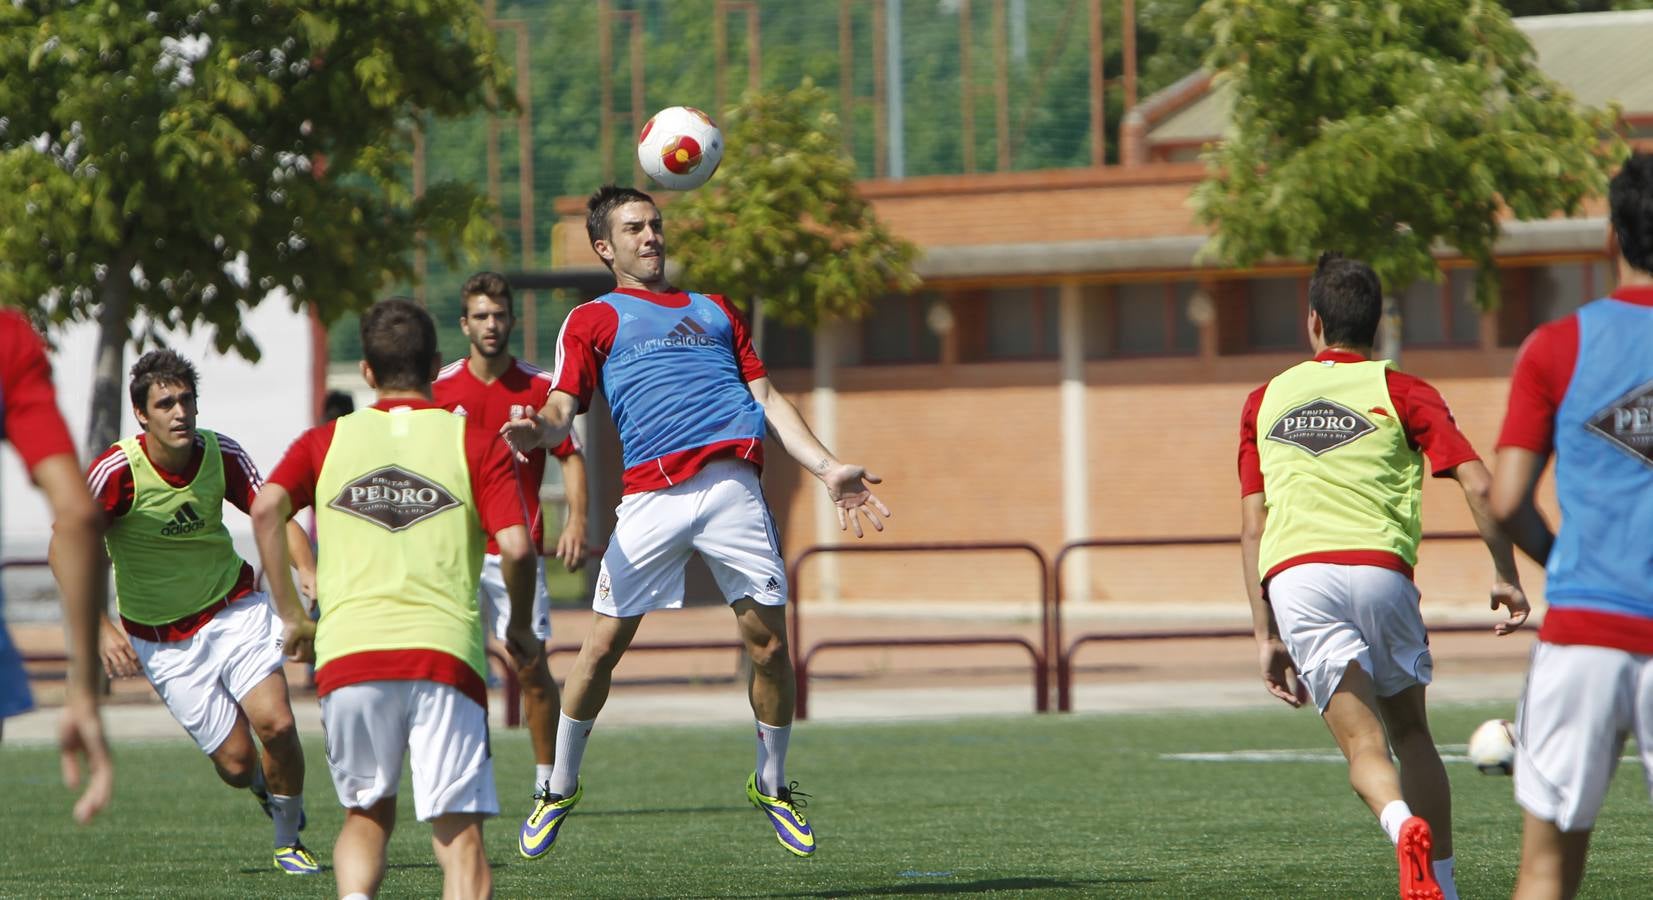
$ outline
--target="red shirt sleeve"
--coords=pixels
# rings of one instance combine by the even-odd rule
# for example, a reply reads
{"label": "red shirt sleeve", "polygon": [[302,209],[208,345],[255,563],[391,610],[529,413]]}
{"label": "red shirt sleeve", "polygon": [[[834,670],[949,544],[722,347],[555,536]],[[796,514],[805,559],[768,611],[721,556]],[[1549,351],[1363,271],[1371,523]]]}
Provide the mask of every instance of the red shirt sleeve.
{"label": "red shirt sleeve", "polygon": [[1387,373],[1389,393],[1396,406],[1395,413],[1401,422],[1411,444],[1422,452],[1429,461],[1432,475],[1439,477],[1449,475],[1457,465],[1480,459],[1473,447],[1461,431],[1444,399],[1436,389],[1421,378],[1390,369]]}
{"label": "red shirt sleeve", "polygon": [[281,486],[289,494],[294,511],[313,505],[320,471],[334,434],[335,422],[329,422],[305,431],[291,446],[272,472],[268,483]]}
{"label": "red shirt sleeve", "polygon": [[41,340],[25,317],[14,310],[0,312],[0,417],[0,434],[10,441],[22,459],[26,468],[31,470],[44,459],[64,453],[75,454],[74,445],[57,405],[51,378],[51,369]]}
{"label": "red shirt sleeve", "polygon": [[89,491],[104,513],[106,525],[128,512],[133,502],[135,488],[127,457],[118,445],[113,445],[95,459],[88,468],[87,479]]}
{"label": "red shirt sleeve", "polygon": [[525,502],[518,490],[508,445],[495,435],[480,430],[466,429],[466,458],[479,520],[485,533],[491,536],[513,525],[527,525]]}
{"label": "red shirt sleeve", "polygon": [[1497,443],[1498,447],[1516,447],[1547,455],[1553,448],[1554,417],[1565,395],[1576,364],[1579,347],[1579,327],[1576,315],[1571,315],[1539,327],[1526,340],[1519,351],[1512,375],[1506,415]]}
{"label": "red shirt sleeve", "polygon": [[256,466],[239,443],[220,433],[218,437],[225,480],[225,498],[244,513],[250,513],[252,502],[263,483]]}
{"label": "red shirt sleeve", "polygon": [[766,376],[766,368],[756,353],[751,343],[749,327],[743,315],[722,295],[708,295],[708,298],[721,307],[731,320],[734,350],[744,382],[749,382]]}
{"label": "red shirt sleeve", "polygon": [[1257,442],[1257,420],[1261,402],[1267,386],[1265,385],[1253,390],[1243,405],[1238,456],[1238,468],[1242,497],[1264,491],[1264,485]]}
{"label": "red shirt sleeve", "polygon": [[593,301],[577,306],[566,319],[559,335],[556,359],[552,377],[552,387],[576,397],[579,413],[588,411],[590,399],[600,380],[600,368],[613,346],[618,326],[618,319],[614,309],[605,303]]}

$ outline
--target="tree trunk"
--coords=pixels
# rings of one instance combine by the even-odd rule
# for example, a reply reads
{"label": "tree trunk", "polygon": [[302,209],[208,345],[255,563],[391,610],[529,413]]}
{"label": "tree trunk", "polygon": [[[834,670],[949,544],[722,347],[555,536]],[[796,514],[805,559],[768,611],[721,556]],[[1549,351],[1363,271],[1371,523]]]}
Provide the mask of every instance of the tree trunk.
{"label": "tree trunk", "polygon": [[84,457],[90,461],[119,439],[121,417],[126,404],[122,401],[125,378],[124,351],[130,338],[131,264],[123,255],[110,268],[105,278],[98,317],[99,332]]}
{"label": "tree trunk", "polygon": [[1403,325],[1399,300],[1395,297],[1386,295],[1383,300],[1383,312],[1379,324],[1376,342],[1375,353],[1377,358],[1392,360],[1398,369],[1402,363]]}

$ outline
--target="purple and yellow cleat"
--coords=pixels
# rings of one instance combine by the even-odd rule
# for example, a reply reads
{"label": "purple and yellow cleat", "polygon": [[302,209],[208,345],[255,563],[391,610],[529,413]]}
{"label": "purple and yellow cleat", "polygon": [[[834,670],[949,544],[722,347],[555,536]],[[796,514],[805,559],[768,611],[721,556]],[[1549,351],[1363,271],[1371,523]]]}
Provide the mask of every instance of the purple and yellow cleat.
{"label": "purple and yellow cleat", "polygon": [[758,790],[755,771],[749,778],[746,788],[747,797],[752,804],[765,813],[774,829],[778,840],[788,851],[799,857],[809,857],[816,850],[816,842],[807,820],[799,810],[806,805],[804,800],[808,795],[796,791],[797,781],[778,790],[779,796],[766,796]]}
{"label": "purple and yellow cleat", "polygon": [[275,849],[274,854],[274,865],[286,875],[312,875],[320,873],[321,869],[320,865],[312,853],[299,842],[294,845]]}
{"label": "purple and yellow cleat", "polygon": [[577,784],[573,795],[566,798],[550,792],[548,782],[534,795],[535,807],[522,825],[519,835],[519,854],[528,859],[536,859],[547,853],[552,847],[568,814],[578,803],[583,793],[583,785]]}

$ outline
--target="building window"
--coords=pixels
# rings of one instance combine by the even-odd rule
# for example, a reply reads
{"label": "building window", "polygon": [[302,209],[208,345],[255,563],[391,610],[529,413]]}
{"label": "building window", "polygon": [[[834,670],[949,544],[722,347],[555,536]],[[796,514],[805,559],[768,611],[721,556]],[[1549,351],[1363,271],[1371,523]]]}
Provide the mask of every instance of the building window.
{"label": "building window", "polygon": [[1473,345],[1478,343],[1480,314],[1474,303],[1474,270],[1452,270],[1442,284],[1426,279],[1416,282],[1397,297],[1402,321],[1402,342],[1409,346],[1428,346]]}
{"label": "building window", "polygon": [[812,329],[803,326],[783,324],[772,319],[765,319],[760,354],[767,367],[774,369],[797,368],[811,368],[814,362],[814,333]]}
{"label": "building window", "polygon": [[994,360],[1023,359],[1054,359],[1058,354],[1059,309],[1058,290],[1054,285],[994,288],[985,295],[985,357]]}
{"label": "building window", "polygon": [[1189,316],[1189,304],[1198,287],[1194,282],[1116,284],[1088,289],[1084,297],[1084,327],[1086,354],[1090,359],[1125,356],[1193,354],[1198,352],[1199,330]]}
{"label": "building window", "polygon": [[868,364],[931,363],[940,359],[940,345],[937,336],[926,324],[925,316],[930,303],[938,299],[932,292],[919,294],[887,296],[875,301],[872,311],[862,322],[862,361]]}
{"label": "building window", "polygon": [[1307,341],[1305,322],[1307,306],[1307,284],[1305,278],[1260,278],[1244,282],[1246,296],[1248,348],[1255,350],[1293,350],[1303,348]]}

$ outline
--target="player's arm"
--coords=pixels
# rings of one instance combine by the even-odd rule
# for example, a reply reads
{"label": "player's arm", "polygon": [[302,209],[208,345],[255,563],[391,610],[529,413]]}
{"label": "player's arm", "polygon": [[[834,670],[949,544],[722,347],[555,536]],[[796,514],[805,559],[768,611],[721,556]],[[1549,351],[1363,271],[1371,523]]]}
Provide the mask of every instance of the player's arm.
{"label": "player's arm", "polygon": [[299,597],[290,572],[292,561],[289,554],[287,528],[293,512],[291,498],[282,484],[268,483],[257,495],[250,513],[255,539],[277,613],[284,622],[284,651],[290,659],[303,662],[314,662],[315,623],[310,619]]}
{"label": "player's arm", "polygon": [[1541,566],[1546,563],[1554,543],[1554,532],[1535,504],[1537,486],[1549,456],[1522,447],[1504,446],[1497,451],[1490,500],[1491,513],[1515,545]]}
{"label": "player's arm", "polygon": [[867,484],[881,484],[880,478],[862,467],[841,462],[819,440],[790,401],[763,376],[747,382],[747,386],[757,401],[763,406],[768,427],[790,456],[821,480],[836,507],[841,531],[851,527],[858,538],[863,536],[862,517],[878,532],[884,529],[883,519],[892,515],[886,505],[873,494]]}
{"label": "player's arm", "polygon": [[80,754],[86,757],[86,788],[74,808],[75,819],[84,824],[107,805],[113,793],[114,773],[98,709],[99,667],[99,622],[106,622],[107,580],[101,537],[104,517],[88,491],[73,454],[56,454],[38,462],[30,472],[52,508],[54,526],[47,556],[61,593],[70,661],[68,689],[59,733],[65,782],[73,789],[81,780]]}
{"label": "player's arm", "polygon": [[1240,537],[1244,585],[1250,607],[1255,638],[1258,645],[1260,669],[1266,689],[1272,695],[1295,708],[1307,701],[1306,688],[1299,680],[1296,667],[1280,635],[1277,622],[1262,589],[1259,570],[1260,548],[1267,518],[1266,495],[1260,491],[1242,496]]}
{"label": "player's arm", "polygon": [[570,572],[576,570],[584,563],[587,552],[587,513],[588,495],[587,470],[582,452],[576,450],[558,458],[562,476],[567,506],[567,517],[556,546],[556,555]]}
{"label": "player's arm", "polygon": [[289,519],[286,528],[286,539],[289,555],[298,576],[298,587],[301,598],[313,604],[316,599],[316,558],[307,533],[296,519]]}
{"label": "player's arm", "polygon": [[1461,486],[1475,525],[1494,562],[1495,580],[1491,593],[1491,608],[1495,610],[1501,605],[1509,608],[1510,618],[1494,627],[1495,633],[1501,635],[1511,633],[1523,625],[1532,609],[1521,587],[1510,539],[1501,528],[1491,506],[1490,497],[1493,479],[1485,464],[1477,459],[1461,463],[1453,468],[1451,475]]}

